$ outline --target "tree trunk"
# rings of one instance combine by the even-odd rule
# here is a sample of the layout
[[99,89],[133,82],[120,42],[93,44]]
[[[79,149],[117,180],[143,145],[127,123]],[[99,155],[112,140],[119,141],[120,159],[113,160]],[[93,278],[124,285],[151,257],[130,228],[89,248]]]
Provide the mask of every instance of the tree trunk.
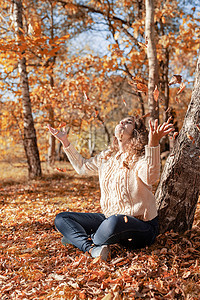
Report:
[[[54,136],[50,134],[49,139],[48,158],[48,163],[49,165],[53,165],[55,161],[56,151],[56,140]],[[51,13],[50,25],[51,23],[50,31],[52,41],[54,38],[54,12],[53,3],[49,1]],[[51,68],[50,81],[50,85],[52,89],[54,87],[54,83],[53,68],[56,60],[56,56],[54,55],[51,59]],[[53,128],[54,126],[54,110],[52,106],[50,104],[49,109],[49,123]],[[53,50],[55,47],[52,45],[51,49]]]
[[[48,157],[48,163],[49,165],[53,165],[55,161],[56,152],[55,150],[56,146],[55,137],[51,135],[49,137]],[[54,127],[54,110],[52,106],[50,104],[48,109],[49,117],[49,122],[50,126]],[[54,86],[52,85],[54,84],[50,83],[52,87]],[[49,81],[52,82],[52,81],[53,80]]]
[[152,0],[145,0],[146,10],[145,28],[145,32],[147,44],[147,53],[149,69],[148,90],[148,103],[149,111],[151,114],[151,118],[154,119],[159,119],[159,108],[158,103],[154,99],[153,93],[156,85],[158,85],[158,66],[156,48],[155,38],[154,19],[154,1]]
[[[22,52],[18,63],[18,67],[20,75],[20,81],[22,93],[23,116],[24,120],[24,131],[23,142],[28,164],[28,175],[30,179],[33,179],[41,176],[41,167],[38,148],[37,145],[37,141],[32,112],[29,89],[28,76],[26,66],[26,58],[23,56],[24,52]],[[13,0],[13,16],[18,43],[20,44],[20,38],[22,37],[23,33],[22,10],[22,4],[21,0]]]
[[89,132],[89,137],[88,142],[89,152],[91,156],[94,154],[96,143],[96,128],[92,125],[94,124],[90,123]]
[[[163,54],[164,58],[160,63],[161,82],[162,91],[164,94],[164,106],[163,121],[167,121],[169,117],[169,111],[168,113],[169,103],[169,84],[168,80],[169,62],[169,52],[168,48],[164,48],[166,49],[163,49]],[[169,136],[164,136],[161,141],[161,152],[164,152],[169,150],[170,148],[170,142],[171,144],[173,140],[171,140],[170,141]],[[164,34],[164,30],[162,30],[163,36]],[[161,24],[162,26],[163,28],[163,24]]]
[[181,233],[187,230],[191,229],[198,200],[200,185],[200,131],[199,133],[200,120],[200,54],[199,57],[196,70],[195,83],[190,104],[189,104],[187,112],[185,117],[183,126],[176,141],[172,152],[166,162],[156,194],[156,199],[158,208],[160,223],[160,231],[163,232],[171,230]]

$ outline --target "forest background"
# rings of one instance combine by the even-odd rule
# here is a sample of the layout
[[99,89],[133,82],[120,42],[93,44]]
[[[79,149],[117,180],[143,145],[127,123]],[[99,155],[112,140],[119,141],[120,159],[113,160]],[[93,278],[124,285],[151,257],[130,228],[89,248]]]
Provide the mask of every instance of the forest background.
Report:
[[[97,203],[99,197],[98,184],[94,177],[88,185],[84,179],[75,175],[68,163],[61,162],[63,155],[61,147],[47,131],[46,123],[58,128],[66,127],[71,141],[86,158],[93,155],[108,146],[112,138],[114,128],[121,118],[131,114],[148,115],[163,122],[172,114],[177,133],[181,129],[194,85],[194,75],[199,53],[199,10],[198,1],[154,1],[154,25],[155,29],[154,42],[156,47],[157,67],[157,76],[153,104],[149,100],[148,89],[149,71],[147,47],[149,42],[145,34],[145,0],[97,1],[33,1],[28,0],[20,1],[1,1],[1,21],[0,68],[1,72],[0,93],[0,151],[2,218],[3,222],[2,233],[3,242],[1,283],[3,283],[2,296],[19,298],[30,297],[58,298],[75,296],[84,299],[97,295],[112,297],[140,297],[156,295],[160,300],[164,297],[187,297],[195,300],[199,291],[199,262],[197,258],[199,253],[199,240],[197,236],[199,225],[199,210],[197,206],[195,217],[193,239],[186,235],[180,239],[178,235],[169,232],[160,236],[160,243],[153,253],[149,250],[134,253],[117,251],[123,256],[111,261],[113,272],[111,277],[107,265],[100,261],[91,262],[89,257],[78,254],[71,247],[69,256],[63,248],[58,257],[56,251],[59,247],[58,234],[53,231],[53,219],[56,213],[65,209],[91,210],[96,211],[100,209]],[[175,135],[162,142],[162,151],[169,151],[175,140]],[[27,157],[27,146],[30,140],[34,141],[31,147],[36,157],[31,163]],[[134,256],[140,259],[137,267],[133,267]],[[100,272],[96,271],[96,263],[101,265]],[[54,254],[48,252],[49,242]],[[193,144],[193,137],[189,135],[188,139]],[[67,267],[60,268],[64,261]],[[72,198],[66,204],[66,197]],[[5,284],[8,278],[12,284]],[[81,188],[81,183],[89,189]],[[95,196],[92,200],[88,192]],[[67,184],[69,189],[61,188]],[[184,257],[186,263],[180,264]],[[43,213],[47,208],[48,216]],[[34,234],[37,230],[37,239]],[[67,279],[70,283],[64,284]],[[57,190],[56,196],[53,191]]]

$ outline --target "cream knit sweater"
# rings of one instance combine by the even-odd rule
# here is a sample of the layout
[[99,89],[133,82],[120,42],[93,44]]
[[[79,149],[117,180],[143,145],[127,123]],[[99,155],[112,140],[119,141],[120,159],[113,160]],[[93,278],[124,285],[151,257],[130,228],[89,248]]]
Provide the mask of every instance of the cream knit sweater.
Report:
[[127,154],[118,152],[116,155],[105,160],[104,156],[106,151],[104,151],[92,158],[86,159],[81,156],[71,144],[66,148],[64,150],[77,173],[87,175],[99,175],[101,194],[100,204],[101,204],[102,211],[106,217],[116,214],[121,214],[138,217],[145,221],[151,220],[157,216],[157,212],[155,198],[152,192],[152,184],[156,182],[159,178],[160,172],[160,146],[152,147],[145,146],[145,156],[137,160],[134,156],[128,169],[122,165],[125,159]]

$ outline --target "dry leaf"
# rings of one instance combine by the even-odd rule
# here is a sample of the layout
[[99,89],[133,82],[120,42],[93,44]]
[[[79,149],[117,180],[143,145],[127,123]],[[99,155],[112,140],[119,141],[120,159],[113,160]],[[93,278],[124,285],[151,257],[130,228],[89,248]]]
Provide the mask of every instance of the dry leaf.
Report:
[[178,104],[180,102],[178,98],[179,97],[175,97],[175,100]]
[[126,224],[128,221],[128,220],[127,216],[124,216],[124,220]]
[[166,113],[170,111],[170,107],[169,106],[165,112],[166,112]]
[[184,83],[182,82],[180,85],[180,87],[177,93],[177,95],[181,93],[184,89],[186,87]]
[[146,44],[139,42],[138,41],[139,46],[145,49],[147,48],[147,44]]
[[127,105],[125,100],[123,98],[122,100],[125,106]]
[[154,99],[157,103],[158,100],[159,94],[159,92],[156,84],[155,89],[153,93],[154,97]]
[[142,118],[146,118],[150,116],[152,114],[150,112],[146,114],[141,117]]
[[170,85],[178,83],[181,83],[182,79],[182,76],[180,75],[173,75],[173,76],[170,81],[169,84]]

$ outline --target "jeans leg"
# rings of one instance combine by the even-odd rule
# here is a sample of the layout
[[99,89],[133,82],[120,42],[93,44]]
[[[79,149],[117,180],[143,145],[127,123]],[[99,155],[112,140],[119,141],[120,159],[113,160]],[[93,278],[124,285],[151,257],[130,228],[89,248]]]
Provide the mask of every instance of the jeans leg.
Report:
[[95,234],[92,235],[92,240],[96,245],[111,244],[119,243],[127,247],[136,248],[142,248],[153,243],[158,232],[158,222],[156,218],[151,221],[144,222],[135,218],[130,216],[120,215],[113,215],[108,218],[102,222]]
[[57,215],[55,219],[55,225],[56,227],[62,234],[64,236],[75,246],[84,252],[89,251],[93,242],[90,238],[89,240],[90,235],[96,231],[101,223],[105,220],[105,216],[103,214],[97,213],[88,213],[66,212],[62,212]]

